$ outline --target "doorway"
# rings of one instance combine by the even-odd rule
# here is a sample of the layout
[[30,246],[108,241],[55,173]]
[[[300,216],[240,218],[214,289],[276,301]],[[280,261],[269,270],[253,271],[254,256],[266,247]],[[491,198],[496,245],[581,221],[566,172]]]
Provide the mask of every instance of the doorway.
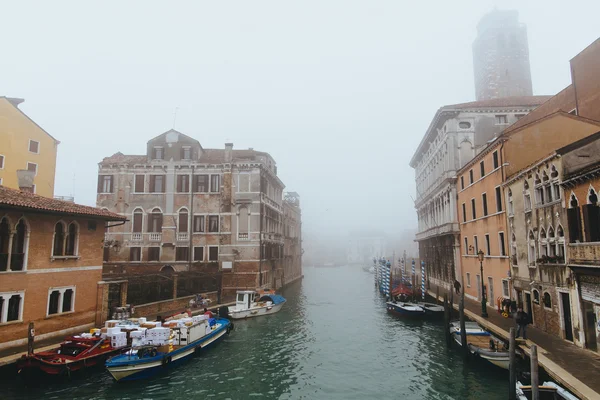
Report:
[[481,287],[481,277],[480,275],[476,275],[476,279],[477,289],[478,297],[477,297],[480,302],[482,298]]
[[596,326],[597,322],[596,317],[594,310],[593,304],[584,300],[583,303],[585,322],[585,334],[586,338],[587,348],[591,350],[597,351],[596,330]]
[[533,313],[532,308],[531,293],[529,292],[525,292],[525,303],[526,311],[529,317],[529,321],[532,325],[533,323]]
[[487,293],[489,293],[489,295],[487,299],[490,306],[494,307],[495,303],[495,300],[493,286],[493,279],[492,277],[488,277],[488,289]]
[[573,342],[573,334],[572,327],[571,312],[570,297],[569,293],[565,293],[561,292],[560,295],[562,303],[563,315],[563,320],[565,332],[565,339]]

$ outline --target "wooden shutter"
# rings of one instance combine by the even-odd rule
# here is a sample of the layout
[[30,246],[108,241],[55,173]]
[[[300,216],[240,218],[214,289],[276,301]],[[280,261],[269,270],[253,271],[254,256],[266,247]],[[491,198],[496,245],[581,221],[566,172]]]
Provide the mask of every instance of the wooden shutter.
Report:
[[155,175],[151,175],[150,178],[150,186],[149,190],[151,193],[155,192],[155,180],[156,176]]
[[98,177],[97,192],[98,193],[102,193],[102,189],[103,175],[99,175]]
[[187,232],[188,230],[188,213],[185,211],[183,211],[179,213],[179,232]]
[[140,193],[144,192],[144,175],[135,175],[135,192]]
[[139,212],[135,212],[134,214],[133,223],[133,232],[142,232],[142,225],[143,213]]
[[585,237],[585,241],[590,242],[595,242],[600,241],[600,209],[598,206],[591,204],[582,205],[584,221]]
[[177,178],[177,192],[182,192],[182,180],[183,176],[182,175],[178,175]]

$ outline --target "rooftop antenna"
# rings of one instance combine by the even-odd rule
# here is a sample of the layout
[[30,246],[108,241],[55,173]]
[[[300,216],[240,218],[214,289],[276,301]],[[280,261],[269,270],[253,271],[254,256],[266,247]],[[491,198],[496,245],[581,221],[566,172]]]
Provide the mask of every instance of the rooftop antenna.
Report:
[[174,114],[173,125],[172,129],[175,129],[176,120],[177,116],[177,112],[179,108],[180,107],[175,107]]

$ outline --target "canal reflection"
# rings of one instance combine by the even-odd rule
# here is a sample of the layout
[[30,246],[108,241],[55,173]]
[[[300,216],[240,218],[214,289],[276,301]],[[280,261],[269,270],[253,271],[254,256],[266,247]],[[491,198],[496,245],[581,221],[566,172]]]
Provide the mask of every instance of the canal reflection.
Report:
[[65,382],[28,382],[3,379],[3,398],[86,399],[171,399],[175,398],[244,399],[252,398],[277,399],[498,399],[506,399],[508,375],[505,371],[474,361],[465,364],[456,349],[447,349],[441,323],[400,319],[385,313],[384,301],[374,289],[373,276],[356,267],[305,268],[305,280],[282,291],[288,302],[279,314],[235,323],[235,331],[220,345],[181,367],[153,380],[117,384],[104,372],[78,378]]

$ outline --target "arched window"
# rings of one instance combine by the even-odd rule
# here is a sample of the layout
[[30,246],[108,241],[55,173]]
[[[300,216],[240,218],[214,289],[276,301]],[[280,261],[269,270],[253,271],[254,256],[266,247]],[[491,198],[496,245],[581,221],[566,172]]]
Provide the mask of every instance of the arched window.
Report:
[[540,258],[547,256],[548,256],[548,252],[547,243],[548,245],[547,239],[546,232],[544,228],[540,228],[540,242],[539,246]]
[[527,180],[525,180],[524,183],[524,190],[529,190],[529,185]]
[[143,230],[143,226],[142,228],[143,222],[143,210],[142,210],[138,208],[134,210],[133,215],[132,232],[137,233],[141,233]]
[[539,174],[537,173],[535,174],[534,185],[537,185],[541,184],[541,180]]
[[174,268],[170,265],[166,265],[161,268],[160,272],[167,273],[169,274],[175,272]]
[[[555,256],[556,258],[556,243],[555,232],[553,228],[554,227],[549,227],[548,232],[548,242],[549,256],[554,258]],[[553,263],[557,260],[552,260]]]
[[569,202],[569,207],[567,210],[567,216],[569,233],[569,237],[570,243],[574,243],[583,241],[583,231],[581,215],[580,210],[577,199],[574,193],[571,194]]
[[532,207],[531,199],[531,195],[529,189],[529,185],[527,180],[525,180],[524,183],[524,188],[523,192],[524,200],[524,211],[526,212],[531,211]]
[[76,222],[71,222],[68,227],[68,231],[66,240],[65,249],[65,256],[73,256],[77,255],[78,230],[78,226]]
[[0,272],[8,269],[9,250],[10,236],[10,221],[5,217],[0,220]]
[[530,230],[528,236],[529,241],[528,246],[528,257],[529,265],[535,265],[536,259],[535,238],[535,237],[532,230]]
[[541,303],[540,302],[540,298],[539,291],[535,289],[533,291],[533,302],[537,304]]
[[545,309],[546,308],[550,308],[552,307],[552,303],[550,294],[547,292],[545,292],[543,296],[543,301]]
[[556,250],[559,264],[560,263],[565,263],[565,244],[564,231],[561,225],[558,225],[556,233],[557,233],[556,238]]
[[163,232],[162,231],[162,212],[157,208],[156,208],[152,210],[152,211],[149,215],[148,232],[159,233]]
[[12,246],[12,250],[10,256],[10,265],[12,271],[21,271],[25,269],[26,263],[26,253],[28,242],[28,230],[26,222],[22,217],[17,224],[16,229],[16,233],[13,237]]
[[582,207],[584,233],[586,242],[596,242],[600,241],[600,225],[598,222],[600,219],[600,208],[598,205],[598,196],[595,190],[590,186],[588,194],[588,203]]
[[597,205],[598,201],[598,197],[594,189],[592,188],[590,188],[588,198],[588,204],[595,205]]
[[572,192],[570,199],[570,203],[569,201],[570,208],[574,208],[578,207],[578,201],[575,195]]
[[188,219],[189,221],[188,213],[187,209],[183,208],[184,209],[179,210],[178,219],[178,232],[184,233],[188,232]]
[[53,256],[61,256],[65,255],[65,248],[64,244],[65,240],[65,227],[64,223],[60,221],[56,223],[54,231]]

